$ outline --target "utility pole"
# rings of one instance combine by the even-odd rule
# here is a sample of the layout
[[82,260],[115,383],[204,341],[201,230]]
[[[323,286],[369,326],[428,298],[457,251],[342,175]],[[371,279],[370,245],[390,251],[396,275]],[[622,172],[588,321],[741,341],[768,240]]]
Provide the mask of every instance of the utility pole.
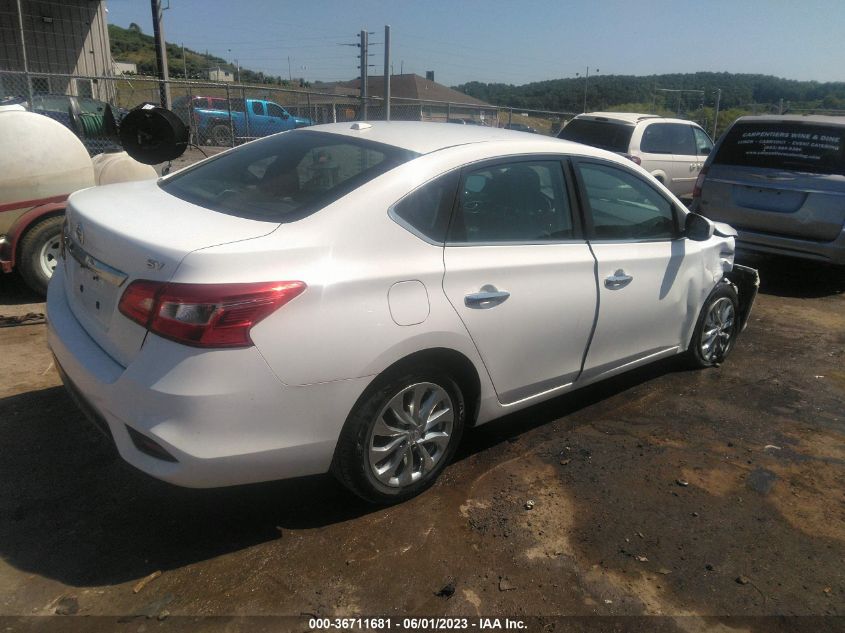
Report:
[[721,94],[721,89],[717,89],[716,96],[715,111],[714,115],[713,138],[715,141],[717,138],[717,128],[719,111]]
[[161,106],[170,110],[170,95],[168,66],[162,22],[163,18],[163,10],[161,6],[161,0],[151,0],[151,8],[153,21],[157,68],[160,81],[159,86]]
[[360,92],[362,107],[362,112],[361,120],[366,121],[368,118],[368,33],[365,29],[360,31],[360,85],[361,83]]
[[183,42],[182,44],[183,69],[184,75],[184,76],[186,80],[188,79],[187,64],[186,60],[185,47]]
[[[237,58],[234,59],[234,60],[236,67],[236,83],[240,83],[240,68],[239,63]],[[232,50],[231,49],[227,49],[230,55],[231,55]]]
[[292,82],[291,61],[291,60],[290,56],[287,56],[288,65],[289,69],[289,82],[293,83]]
[[31,109],[33,106],[33,94],[31,77],[29,73],[27,53],[26,52],[26,44],[23,23],[21,3],[21,0],[17,0],[17,5],[19,29],[21,44],[21,51],[26,83],[28,104]]
[[[589,65],[586,68],[584,93],[583,112],[586,113],[587,111],[587,99],[588,89],[589,69]],[[599,72],[599,68],[595,68],[595,73]],[[576,73],[576,77],[580,75],[580,73]]]
[[385,24],[384,57],[384,95],[385,117],[385,121],[390,121],[391,95],[390,90],[391,86],[390,71],[390,26]]

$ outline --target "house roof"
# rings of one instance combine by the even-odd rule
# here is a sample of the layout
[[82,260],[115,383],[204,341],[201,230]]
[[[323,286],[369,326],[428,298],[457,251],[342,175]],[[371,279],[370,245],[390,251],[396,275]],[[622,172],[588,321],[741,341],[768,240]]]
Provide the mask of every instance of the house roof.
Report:
[[[415,74],[403,74],[399,75],[391,75],[391,97],[456,103],[468,105],[494,107],[490,104]],[[368,77],[368,95],[374,97],[384,97],[384,75],[377,75]],[[360,91],[360,78],[343,85]]]

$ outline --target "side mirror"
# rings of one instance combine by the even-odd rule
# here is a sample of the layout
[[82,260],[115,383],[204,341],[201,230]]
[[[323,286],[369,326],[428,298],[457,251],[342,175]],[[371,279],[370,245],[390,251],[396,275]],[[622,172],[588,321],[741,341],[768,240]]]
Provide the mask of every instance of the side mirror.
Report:
[[691,240],[701,242],[709,240],[714,235],[714,226],[708,219],[696,213],[687,213],[684,231],[684,235]]

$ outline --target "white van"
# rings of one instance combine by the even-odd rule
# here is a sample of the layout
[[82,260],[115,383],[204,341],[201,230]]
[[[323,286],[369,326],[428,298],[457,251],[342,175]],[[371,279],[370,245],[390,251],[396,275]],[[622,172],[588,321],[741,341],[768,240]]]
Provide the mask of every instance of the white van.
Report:
[[648,171],[678,197],[691,198],[696,179],[713,146],[712,140],[700,126],[691,121],[667,118],[648,114],[605,112],[593,112],[576,116],[558,133],[558,138],[564,139],[616,152],[624,155]]

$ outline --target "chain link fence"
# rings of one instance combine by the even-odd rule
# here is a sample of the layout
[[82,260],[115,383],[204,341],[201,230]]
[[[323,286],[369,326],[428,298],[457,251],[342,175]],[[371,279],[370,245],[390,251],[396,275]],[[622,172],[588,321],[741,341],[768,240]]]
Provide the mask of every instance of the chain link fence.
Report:
[[[380,97],[371,97],[364,101],[357,94],[329,93],[267,85],[255,85],[174,79],[163,82],[154,77],[132,76],[94,77],[0,71],[0,99],[17,99],[29,108],[60,121],[81,137],[92,154],[111,149],[117,139],[104,104],[110,104],[116,125],[129,110],[146,103],[161,103],[163,89],[167,89],[172,110],[189,129],[191,142],[195,144],[228,147],[293,128],[325,123],[365,120],[386,120],[388,107]],[[393,97],[390,102],[390,120],[446,122],[454,124],[507,128],[554,136],[573,113],[515,109],[505,107]]]

